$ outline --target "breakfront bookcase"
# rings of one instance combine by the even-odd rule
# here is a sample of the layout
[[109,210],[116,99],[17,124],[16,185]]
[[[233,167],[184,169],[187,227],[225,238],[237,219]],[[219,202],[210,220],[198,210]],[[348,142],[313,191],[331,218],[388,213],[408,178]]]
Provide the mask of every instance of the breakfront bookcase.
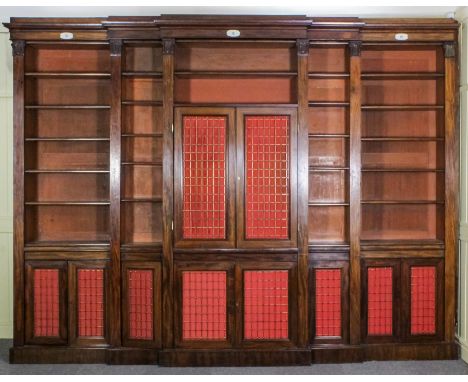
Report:
[[458,23],[449,19],[380,19],[255,16],[162,16],[155,17],[61,18],[14,18],[6,26],[10,29],[14,60],[14,166],[14,344],[9,358],[16,363],[83,363],[187,365],[282,365],[398,359],[450,359],[459,356],[454,336],[456,325],[457,191],[458,187],[457,46]]

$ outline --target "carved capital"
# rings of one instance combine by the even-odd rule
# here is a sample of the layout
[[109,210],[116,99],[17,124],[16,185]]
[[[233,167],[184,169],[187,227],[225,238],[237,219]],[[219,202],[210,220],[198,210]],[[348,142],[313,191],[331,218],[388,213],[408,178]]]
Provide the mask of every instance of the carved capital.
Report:
[[350,41],[349,44],[349,48],[350,56],[360,56],[361,52],[361,41]]
[[172,55],[174,54],[175,46],[175,39],[163,39],[163,54],[167,54]]
[[455,42],[445,42],[443,46],[444,46],[444,54],[446,58],[452,58],[456,56],[456,49]]
[[116,40],[110,40],[110,55],[113,56],[121,56],[122,52],[122,40],[118,39],[114,39]]
[[298,39],[296,43],[297,49],[297,54],[300,56],[305,56],[309,54],[309,40],[307,39]]
[[24,56],[25,50],[25,41],[23,40],[13,40],[11,46],[12,44],[12,55],[15,56]]

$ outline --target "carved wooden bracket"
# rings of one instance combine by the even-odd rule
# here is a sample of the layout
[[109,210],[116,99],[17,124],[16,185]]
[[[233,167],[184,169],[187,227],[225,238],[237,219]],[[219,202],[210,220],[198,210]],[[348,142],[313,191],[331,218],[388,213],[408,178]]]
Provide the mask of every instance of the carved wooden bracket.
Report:
[[296,43],[297,47],[297,54],[300,56],[305,56],[309,54],[309,40],[307,39],[298,39]]
[[349,45],[350,56],[360,56],[361,52],[361,41],[351,41],[350,40]]
[[12,55],[15,56],[24,56],[25,50],[25,41],[23,40],[13,40],[11,46],[12,44]]
[[113,56],[121,56],[122,52],[122,40],[118,39],[114,40],[110,40],[110,55]]
[[168,54],[172,55],[174,54],[175,44],[175,40],[173,39],[163,39],[163,54]]
[[456,51],[455,42],[447,42],[443,44],[444,48],[444,54],[446,58],[451,58],[456,56]]

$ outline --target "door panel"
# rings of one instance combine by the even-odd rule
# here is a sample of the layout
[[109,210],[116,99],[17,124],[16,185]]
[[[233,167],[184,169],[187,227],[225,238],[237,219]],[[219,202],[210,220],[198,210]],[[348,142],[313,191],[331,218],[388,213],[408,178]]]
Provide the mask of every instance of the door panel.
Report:
[[175,119],[175,159],[174,164],[175,226],[175,247],[234,247],[234,225],[233,221],[234,211],[234,136],[234,114],[233,109],[218,108],[177,108]]
[[238,247],[295,247],[297,242],[296,179],[297,158],[296,147],[296,135],[297,129],[296,110],[288,108],[246,108],[237,110],[236,118],[237,130],[237,237]]

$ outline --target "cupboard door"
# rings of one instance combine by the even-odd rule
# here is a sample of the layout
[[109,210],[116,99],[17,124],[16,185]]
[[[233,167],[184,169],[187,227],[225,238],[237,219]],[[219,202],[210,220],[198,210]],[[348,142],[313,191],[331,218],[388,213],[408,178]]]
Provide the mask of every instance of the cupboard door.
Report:
[[234,247],[234,242],[234,151],[235,147],[233,126],[234,120],[234,114],[232,109],[220,108],[177,108],[175,115],[175,138],[174,183],[175,209],[174,234],[176,247]]
[[412,342],[428,341],[441,339],[443,334],[443,301],[444,297],[443,292],[443,261],[440,259],[410,259],[403,262],[402,266],[403,298],[404,320],[403,318],[405,340]]
[[123,262],[122,279],[123,288],[122,303],[123,309],[122,313],[123,317],[123,342],[124,346],[131,346],[157,348],[161,346],[161,265],[158,263],[142,262]]
[[[297,337],[297,317],[296,268],[294,263],[268,263],[240,264],[236,272],[237,292],[236,306],[241,305],[242,309],[237,309],[237,341],[240,346],[246,348],[273,347],[293,347]],[[243,298],[241,304],[239,298]]]
[[297,125],[295,109],[279,108],[249,108],[237,110],[237,166],[238,176],[237,199],[237,220],[238,246],[243,247],[292,247],[296,246],[297,229],[296,192],[296,170],[297,164],[296,139]]
[[316,343],[347,343],[349,334],[349,300],[348,298],[349,288],[348,262],[344,261],[316,261],[310,269],[309,280],[310,324],[311,342]]
[[362,273],[363,283],[363,289],[362,304],[363,308],[362,321],[362,332],[364,336],[364,341],[369,343],[398,341],[400,334],[400,264],[399,260],[365,260]]
[[234,290],[233,265],[229,263],[209,263],[205,262],[202,264],[192,263],[176,264],[176,289],[175,312],[176,326],[175,331],[176,345],[180,347],[193,348],[227,348],[232,346],[234,330],[233,308],[234,296]]
[[109,288],[108,279],[108,262],[104,261],[73,261],[69,263],[69,290],[70,312],[69,319],[70,343],[80,345],[104,345],[108,343],[108,323],[107,304]]
[[26,332],[26,343],[31,344],[51,344],[60,345],[67,344],[68,340],[67,321],[67,289],[66,285],[67,269],[67,263],[64,261],[30,261],[26,263]]

